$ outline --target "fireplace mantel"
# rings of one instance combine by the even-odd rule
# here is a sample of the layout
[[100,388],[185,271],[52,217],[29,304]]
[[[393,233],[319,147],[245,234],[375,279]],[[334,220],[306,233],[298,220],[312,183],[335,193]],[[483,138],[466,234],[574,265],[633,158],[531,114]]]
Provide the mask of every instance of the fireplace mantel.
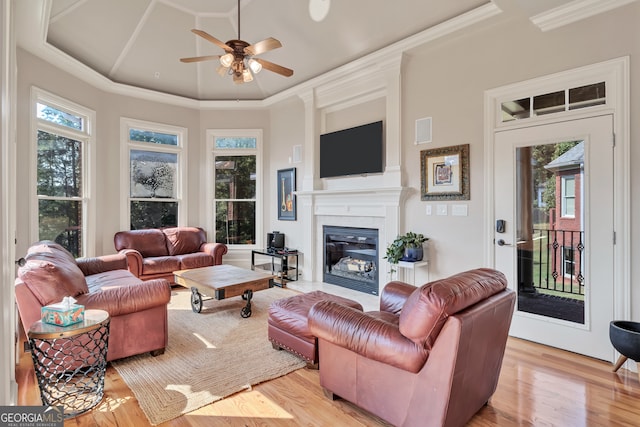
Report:
[[390,206],[399,207],[403,202],[407,192],[407,188],[403,187],[386,187],[382,188],[347,189],[333,190],[298,191],[296,195],[303,200],[308,199],[307,203],[310,203],[314,208],[314,215],[334,215],[357,216],[368,216],[381,217],[385,215],[386,211],[385,207]]
[[298,199],[298,204],[303,222],[305,241],[303,251],[305,260],[304,265],[305,275],[315,281],[322,281],[323,245],[322,227],[326,225],[377,228],[379,232],[380,258],[378,263],[381,267],[379,277],[379,287],[384,286],[387,277],[386,273],[387,263],[382,258],[384,254],[384,248],[400,234],[402,211],[409,189],[405,187],[383,187],[376,188],[300,191],[296,192]]

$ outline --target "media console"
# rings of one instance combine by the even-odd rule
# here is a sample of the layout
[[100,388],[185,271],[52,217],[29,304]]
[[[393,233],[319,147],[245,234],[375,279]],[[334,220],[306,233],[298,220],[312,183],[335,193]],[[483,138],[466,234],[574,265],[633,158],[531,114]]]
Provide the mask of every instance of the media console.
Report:
[[[277,276],[276,283],[282,286],[286,284],[286,281],[298,281],[298,260],[299,251],[288,249],[289,250],[281,249],[274,250],[272,249],[257,249],[252,251],[251,258],[251,269],[254,270],[257,266],[265,269],[270,269],[271,273]],[[270,257],[270,263],[256,264],[256,255]]]

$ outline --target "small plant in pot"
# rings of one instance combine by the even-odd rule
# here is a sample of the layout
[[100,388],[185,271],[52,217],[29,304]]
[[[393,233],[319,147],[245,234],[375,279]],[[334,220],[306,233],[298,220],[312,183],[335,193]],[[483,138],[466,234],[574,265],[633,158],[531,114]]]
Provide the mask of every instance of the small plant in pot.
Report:
[[408,233],[399,236],[391,243],[387,246],[385,258],[392,264],[396,264],[400,261],[407,261],[412,262],[421,261],[424,255],[423,242],[430,240],[421,233],[408,232]]

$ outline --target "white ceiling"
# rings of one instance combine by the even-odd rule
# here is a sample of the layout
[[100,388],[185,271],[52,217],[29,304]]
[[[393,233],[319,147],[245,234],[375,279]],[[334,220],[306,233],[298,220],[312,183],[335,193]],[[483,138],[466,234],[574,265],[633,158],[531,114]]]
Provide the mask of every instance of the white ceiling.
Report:
[[270,36],[278,39],[284,47],[259,55],[263,59],[294,69],[294,75],[289,78],[264,70],[250,83],[234,85],[230,76],[221,77],[215,72],[219,62],[183,63],[178,60],[182,57],[222,54],[222,49],[190,32],[192,28],[202,29],[223,42],[237,38],[237,0],[20,0],[16,12],[17,45],[38,54],[47,51],[47,60],[51,62],[78,62],[112,82],[198,100],[262,100],[399,41],[489,3],[496,3],[501,9],[517,8],[518,12],[529,16],[565,3],[571,0],[414,0],[332,0],[327,18],[319,22],[312,20],[309,13],[309,0],[241,0],[241,39],[253,44]]

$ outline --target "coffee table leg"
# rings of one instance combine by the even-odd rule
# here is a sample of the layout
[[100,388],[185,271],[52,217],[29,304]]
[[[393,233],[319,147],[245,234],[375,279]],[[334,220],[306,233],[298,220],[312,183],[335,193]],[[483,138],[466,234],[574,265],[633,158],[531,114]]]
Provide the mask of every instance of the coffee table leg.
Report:
[[192,311],[198,313],[200,313],[202,309],[203,304],[202,295],[201,295],[196,287],[192,287],[191,290],[192,293],[191,298],[191,303]]
[[251,290],[246,290],[243,295],[243,299],[246,299],[247,303],[242,309],[241,312],[241,317],[246,318],[250,317],[252,313],[251,308],[251,301],[253,293],[253,291]]

